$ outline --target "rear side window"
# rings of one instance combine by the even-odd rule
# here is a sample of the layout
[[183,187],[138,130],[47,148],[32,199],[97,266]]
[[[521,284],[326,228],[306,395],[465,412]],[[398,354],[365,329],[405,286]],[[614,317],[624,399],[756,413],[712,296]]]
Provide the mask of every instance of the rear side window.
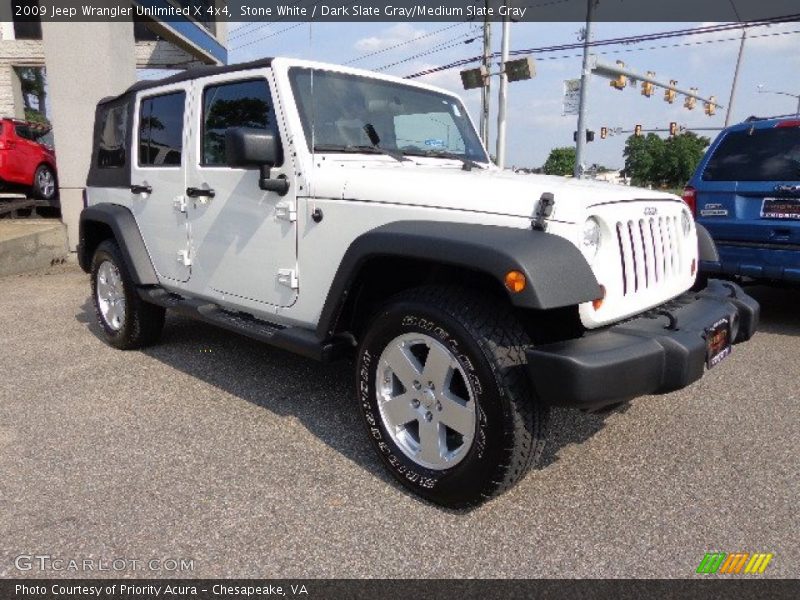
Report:
[[706,181],[800,181],[800,127],[793,127],[753,128],[748,130],[729,132],[722,141],[707,164],[702,177]]
[[128,137],[128,111],[129,103],[124,103],[115,105],[109,105],[100,109],[98,117],[100,127],[95,130],[97,150],[96,161],[96,166],[101,169],[123,168],[126,164],[126,141]]
[[202,164],[208,166],[226,165],[225,146],[225,134],[227,129],[233,127],[244,127],[270,130],[277,138],[278,134],[274,111],[268,86],[266,80],[256,79],[209,86],[203,91]]
[[139,166],[162,167],[177,166],[181,164],[183,140],[183,130],[185,103],[185,93],[182,91],[146,98],[141,101],[139,116]]
[[32,140],[34,139],[29,127],[22,125],[16,125],[15,130],[17,136],[24,139]]

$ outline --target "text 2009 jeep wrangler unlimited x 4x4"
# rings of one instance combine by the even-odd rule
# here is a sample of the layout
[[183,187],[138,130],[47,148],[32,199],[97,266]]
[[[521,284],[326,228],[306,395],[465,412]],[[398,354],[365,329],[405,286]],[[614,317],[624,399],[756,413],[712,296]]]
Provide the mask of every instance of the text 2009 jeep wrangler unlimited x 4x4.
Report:
[[693,292],[698,259],[715,260],[715,246],[678,197],[653,191],[547,177],[513,175],[492,165],[459,98],[441,90],[391,77],[335,66],[276,58],[232,66],[202,68],[157,81],[138,82],[119,97],[104,99],[97,107],[94,150],[80,226],[79,263],[91,274],[92,296],[109,344],[125,350],[156,342],[167,308],[326,362],[356,352],[356,393],[371,442],[391,472],[405,485],[433,502],[452,507],[472,506],[514,485],[542,453],[549,405],[595,409],[646,394],[663,393],[688,386],[729,353],[731,344],[750,339],[758,323],[759,305],[733,284],[714,281]]

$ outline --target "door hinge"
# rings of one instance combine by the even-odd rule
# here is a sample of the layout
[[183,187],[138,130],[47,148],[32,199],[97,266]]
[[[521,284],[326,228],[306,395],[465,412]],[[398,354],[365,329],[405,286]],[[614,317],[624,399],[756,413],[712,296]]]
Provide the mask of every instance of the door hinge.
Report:
[[299,282],[298,278],[297,271],[293,269],[278,269],[278,283],[285,286],[289,287],[292,289],[299,289]]
[[174,209],[178,211],[183,213],[187,212],[187,206],[186,199],[184,195],[179,195],[174,197],[173,202]]
[[183,250],[179,250],[177,253],[177,261],[185,266],[191,266],[192,263],[190,253],[188,249]]
[[275,205],[275,213],[276,219],[286,220],[290,222],[295,222],[297,218],[297,214],[295,206],[292,201],[281,201]]

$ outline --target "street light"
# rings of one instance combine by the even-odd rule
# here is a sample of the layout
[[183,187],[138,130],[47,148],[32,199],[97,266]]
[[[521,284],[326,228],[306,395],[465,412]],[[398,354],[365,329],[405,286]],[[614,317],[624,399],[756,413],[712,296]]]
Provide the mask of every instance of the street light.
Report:
[[758,93],[768,93],[788,96],[797,99],[798,103],[796,111],[796,116],[800,116],[800,94],[795,94],[781,91],[765,90],[763,84],[759,84],[757,87],[758,89]]

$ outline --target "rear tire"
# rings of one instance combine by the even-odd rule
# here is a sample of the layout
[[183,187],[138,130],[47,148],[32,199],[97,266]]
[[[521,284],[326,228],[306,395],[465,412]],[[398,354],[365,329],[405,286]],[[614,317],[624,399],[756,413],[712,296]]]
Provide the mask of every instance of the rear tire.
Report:
[[35,172],[33,182],[32,191],[35,198],[51,202],[55,200],[57,193],[57,183],[55,173],[50,166],[43,164],[38,167]]
[[509,489],[524,476],[543,453],[549,411],[534,396],[525,368],[525,350],[531,343],[509,306],[496,298],[458,287],[428,286],[401,293],[376,312],[359,347],[356,373],[358,398],[373,447],[394,477],[410,490],[436,504],[456,509],[471,508]]
[[98,247],[94,255],[91,270],[91,287],[93,300],[98,321],[104,332],[106,341],[111,345],[122,350],[140,348],[157,343],[162,331],[165,317],[165,308],[145,302],[139,297],[116,242],[112,240],[105,240]]

